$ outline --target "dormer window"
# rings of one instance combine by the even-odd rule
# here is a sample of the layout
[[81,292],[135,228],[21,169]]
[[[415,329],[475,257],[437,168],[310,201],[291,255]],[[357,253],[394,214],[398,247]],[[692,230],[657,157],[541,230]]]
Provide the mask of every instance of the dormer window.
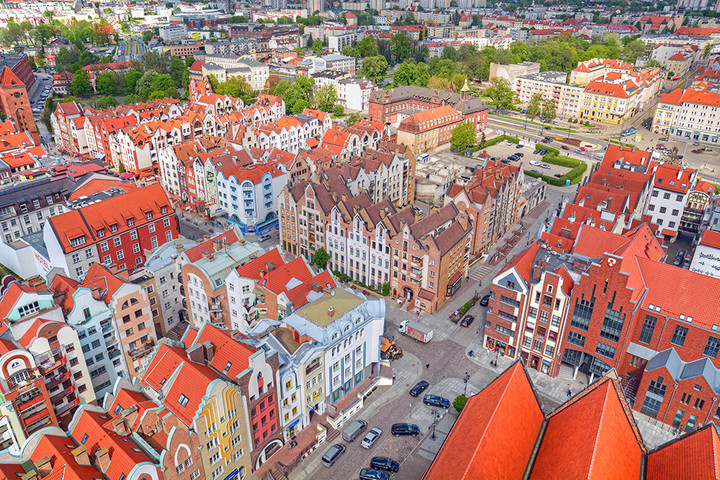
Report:
[[130,218],[132,219],[128,219],[127,222],[126,221],[128,227],[130,227],[134,225],[134,219]]
[[79,236],[81,237],[74,238],[70,240],[70,245],[73,247],[77,247],[85,244],[86,242],[85,236]]
[[97,236],[100,237],[104,237],[105,235],[104,229],[98,229],[96,232]]
[[110,229],[111,233],[116,233],[118,231],[117,224],[114,224],[110,226]]

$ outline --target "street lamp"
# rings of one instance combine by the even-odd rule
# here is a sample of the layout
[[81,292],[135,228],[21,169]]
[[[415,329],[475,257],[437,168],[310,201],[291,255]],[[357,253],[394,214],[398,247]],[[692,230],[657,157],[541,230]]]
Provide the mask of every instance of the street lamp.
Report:
[[438,415],[438,414],[435,408],[431,409],[431,413],[433,417],[432,429],[432,434],[431,438],[434,439],[436,438],[435,433],[436,420]]
[[465,372],[465,375],[463,380],[464,382],[464,394],[462,395],[466,396],[467,394],[467,386],[470,376],[468,372]]

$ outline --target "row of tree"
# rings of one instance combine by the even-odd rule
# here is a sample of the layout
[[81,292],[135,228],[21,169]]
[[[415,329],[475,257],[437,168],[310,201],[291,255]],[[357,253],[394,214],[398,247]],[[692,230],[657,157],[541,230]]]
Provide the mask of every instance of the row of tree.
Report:
[[[11,19],[9,20],[6,27],[0,29],[0,45],[7,46],[26,44],[40,47],[46,45],[55,37],[62,37],[67,39],[80,50],[84,49],[85,45],[90,44],[103,46],[109,44],[113,37],[108,34],[108,30],[102,27],[109,25],[105,19],[92,23],[85,20],[78,21],[74,18],[66,25],[57,20],[52,20],[48,23],[41,23],[34,27],[28,20],[18,23]],[[50,11],[44,13],[49,18],[53,17]]]

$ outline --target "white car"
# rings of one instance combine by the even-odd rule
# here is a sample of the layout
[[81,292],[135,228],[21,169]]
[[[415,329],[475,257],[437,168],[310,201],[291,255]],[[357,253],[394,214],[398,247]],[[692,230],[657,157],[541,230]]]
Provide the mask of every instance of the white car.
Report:
[[540,164],[540,162],[533,160],[532,159],[529,163],[534,166],[539,166]]
[[367,448],[365,449],[370,449],[377,440],[382,434],[381,430],[377,428],[372,428],[367,434],[364,438],[361,443],[362,447]]

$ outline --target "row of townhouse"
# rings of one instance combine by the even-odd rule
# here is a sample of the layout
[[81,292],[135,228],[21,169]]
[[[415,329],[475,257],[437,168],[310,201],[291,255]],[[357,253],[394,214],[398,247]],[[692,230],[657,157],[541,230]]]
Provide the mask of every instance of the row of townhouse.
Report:
[[540,236],[493,279],[490,304],[484,336],[484,345],[500,354],[523,359],[529,367],[553,376],[586,374],[590,382],[611,369],[617,370],[631,407],[679,430],[690,431],[720,416],[717,399],[720,389],[714,379],[720,345],[717,322],[710,316],[715,300],[706,294],[716,289],[718,279],[665,263],[666,253],[658,238],[673,239],[677,233],[677,224],[685,215],[683,210],[699,208],[692,194],[696,192],[708,195],[695,181],[696,171],[650,161],[650,153],[621,147],[612,147],[587,183],[580,187],[574,203],[564,204],[560,214]]
[[467,214],[458,210],[452,203],[433,211],[425,218],[416,218],[414,212],[407,208],[399,212],[387,199],[374,203],[365,191],[353,196],[341,176],[326,183],[298,184],[286,188],[280,198],[280,236],[284,250],[310,260],[321,247],[330,255],[329,268],[339,271],[355,280],[376,288],[388,285],[393,296],[403,297],[412,305],[432,313],[447,299],[453,296],[466,276],[468,267],[472,225]]
[[[167,99],[104,110],[84,109],[74,102],[60,103],[50,119],[59,149],[76,156],[104,157],[107,164],[138,176],[150,176],[158,174],[158,156],[160,150],[169,146],[180,145],[190,140],[208,137],[227,137],[235,140],[239,129],[254,128],[277,121],[284,115],[284,104],[278,96],[260,95],[256,104],[246,108],[241,100],[227,96],[214,94],[207,79],[191,82],[190,89],[191,103],[185,104]],[[311,119],[303,119],[306,126],[301,133],[304,140],[310,134],[318,135],[319,126]],[[244,145],[267,148],[274,146],[280,147],[280,140],[277,145],[260,144],[256,134],[252,138],[255,145]]]
[[[286,262],[278,248],[239,266],[233,261],[226,293],[232,304],[246,300],[261,313],[248,335],[204,321],[185,329],[175,340],[163,339],[156,342],[139,371],[117,375],[109,388],[103,386],[103,395],[90,388],[100,353],[109,351],[86,338],[98,327],[105,338],[118,334],[105,328],[104,315],[91,310],[92,301],[107,295],[94,282],[92,290],[81,285],[67,291],[70,279],[54,277],[50,291],[41,283],[26,286],[15,283],[0,305],[8,319],[0,341],[2,372],[0,380],[3,396],[3,449],[10,449],[14,456],[2,469],[33,468],[38,479],[61,469],[70,479],[76,468],[85,467],[85,476],[96,468],[112,479],[188,479],[230,477],[242,478],[264,467],[271,457],[306,428],[318,429],[311,448],[321,444],[332,429],[338,429],[357,413],[376,386],[392,381],[379,374],[380,337],[384,328],[384,303],[338,287],[330,272],[315,274],[301,258]],[[35,457],[36,445],[42,445],[61,437],[65,452],[48,459]],[[124,328],[123,310],[109,316],[116,327]],[[114,294],[116,306],[127,304],[126,297]],[[195,258],[191,248],[180,255]],[[136,293],[144,291],[140,285],[132,284]],[[59,291],[62,305],[53,304]],[[203,256],[207,245],[198,245]]]
[[677,89],[661,96],[656,108],[653,119],[652,128],[653,132],[668,135],[680,140],[708,143],[718,143],[720,136],[720,100],[717,93],[697,87],[686,89]]
[[555,111],[561,118],[580,118],[610,123],[619,124],[650,103],[661,91],[664,81],[664,72],[659,68],[638,68],[630,64],[616,60],[606,59],[593,59],[581,63],[570,72],[569,81],[565,72],[547,72],[535,73],[518,77],[513,87],[521,104],[528,105],[533,95],[540,94],[543,99],[552,99],[555,103]]

